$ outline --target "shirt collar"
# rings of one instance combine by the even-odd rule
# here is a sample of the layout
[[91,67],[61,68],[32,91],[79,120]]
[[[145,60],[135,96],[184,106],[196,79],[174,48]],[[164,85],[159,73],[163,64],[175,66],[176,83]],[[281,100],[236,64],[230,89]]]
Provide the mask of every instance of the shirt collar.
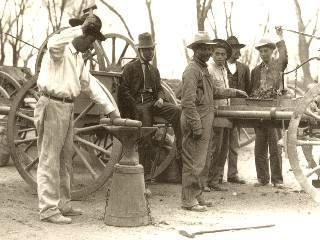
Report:
[[68,45],[70,50],[72,54],[78,54],[79,53],[74,47],[72,43],[68,43],[70,44]]
[[217,65],[213,60],[213,66],[218,69],[224,70],[227,68],[225,66],[221,66]]
[[205,69],[208,65],[197,57],[195,56],[194,55],[193,59],[196,63],[202,67],[205,67]]

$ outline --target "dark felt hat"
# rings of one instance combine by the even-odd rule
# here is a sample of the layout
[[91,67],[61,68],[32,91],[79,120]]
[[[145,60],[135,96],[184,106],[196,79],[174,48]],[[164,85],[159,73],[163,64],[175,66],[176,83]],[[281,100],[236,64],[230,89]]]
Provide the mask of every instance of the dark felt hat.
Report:
[[[95,17],[95,21],[87,30],[87,34],[97,37],[95,38],[100,41],[104,41],[106,39],[104,35],[101,33],[102,23],[101,19],[98,16],[94,15],[93,16]],[[85,14],[78,18],[73,18],[69,19],[69,24],[73,27],[81,25],[84,23],[89,14]]]
[[227,55],[227,60],[231,57],[232,53],[232,48],[228,42],[222,39],[214,39],[213,42],[215,44],[214,48],[222,48],[226,49]]
[[210,38],[209,34],[205,31],[199,31],[193,36],[193,40],[192,41],[187,47],[188,48],[193,49],[201,44],[212,45],[214,45],[213,41]]
[[266,38],[262,38],[256,45],[255,48],[258,50],[263,47],[267,47],[272,49],[273,51],[276,47],[275,43],[273,43],[270,39]]
[[245,44],[240,44],[237,38],[238,37],[233,36],[229,36],[231,37],[228,37],[226,41],[228,41],[226,42],[230,44],[228,45],[231,45],[232,48],[242,48],[246,46]]
[[138,39],[138,44],[137,42],[136,46],[138,49],[141,48],[153,48],[155,47],[155,43],[153,39],[151,34],[147,32],[141,34],[139,34]]

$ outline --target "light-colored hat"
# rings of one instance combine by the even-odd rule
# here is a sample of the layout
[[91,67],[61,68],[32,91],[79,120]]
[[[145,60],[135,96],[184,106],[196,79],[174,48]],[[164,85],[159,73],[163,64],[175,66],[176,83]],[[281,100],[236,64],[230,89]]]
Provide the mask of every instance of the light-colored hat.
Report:
[[275,43],[273,43],[270,39],[266,38],[262,38],[256,45],[255,48],[258,50],[263,47],[268,47],[272,49],[273,51],[276,47]]
[[192,42],[186,47],[192,49],[193,49],[200,44],[215,45],[211,39],[209,35],[206,31],[198,31],[194,36]]
[[146,32],[145,33],[139,34],[138,39],[138,44],[136,44],[136,46],[138,49],[143,48],[153,48],[155,47],[155,43],[152,38],[152,35],[150,33]]

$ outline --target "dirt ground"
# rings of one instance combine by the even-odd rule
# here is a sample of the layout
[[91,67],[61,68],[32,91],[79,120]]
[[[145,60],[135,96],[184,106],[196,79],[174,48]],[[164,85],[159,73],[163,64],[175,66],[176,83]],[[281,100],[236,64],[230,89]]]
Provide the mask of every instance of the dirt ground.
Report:
[[74,217],[72,225],[55,225],[39,221],[37,209],[37,197],[30,189],[17,172],[11,162],[9,166],[0,169],[0,240],[47,239],[84,240],[129,239],[189,239],[179,234],[179,230],[185,230],[191,232],[228,228],[275,224],[274,227],[264,229],[227,232],[199,235],[195,239],[207,239],[224,240],[235,239],[239,240],[246,239],[271,239],[275,240],[298,239],[309,237],[316,239],[319,234],[318,230],[320,213],[319,205],[313,202],[309,196],[301,191],[294,178],[287,159],[284,159],[283,170],[285,183],[287,188],[283,190],[276,189],[271,186],[257,188],[253,186],[255,179],[255,171],[253,153],[253,144],[241,149],[239,163],[239,171],[241,176],[247,180],[248,184],[244,185],[238,185],[226,183],[223,185],[230,190],[224,193],[216,192],[206,193],[206,197],[214,202],[214,206],[207,213],[197,213],[185,211],[180,208],[180,196],[181,186],[174,184],[160,184],[152,185],[151,210],[156,223],[150,226],[133,228],[120,228],[107,226],[103,223],[106,192],[106,187],[80,201],[73,202],[74,206],[82,208],[85,212],[84,216]]

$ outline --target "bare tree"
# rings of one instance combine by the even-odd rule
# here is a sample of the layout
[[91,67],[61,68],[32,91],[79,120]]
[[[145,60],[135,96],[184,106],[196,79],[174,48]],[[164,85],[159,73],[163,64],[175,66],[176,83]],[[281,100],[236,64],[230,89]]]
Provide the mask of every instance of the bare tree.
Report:
[[232,24],[232,17],[233,5],[233,1],[230,2],[230,7],[229,11],[226,3],[225,1],[223,2],[225,17],[225,29],[227,37],[229,37],[233,35]]
[[[152,37],[155,42],[156,37],[155,34],[154,22],[153,20],[151,7],[152,1],[150,0],[146,0],[146,4],[148,12],[149,19],[151,32]],[[157,58],[156,53],[153,59],[153,65],[156,66],[157,66]]]
[[20,60],[21,51],[25,45],[26,44],[18,40],[23,39],[24,31],[24,16],[27,9],[30,8],[29,0],[15,0],[14,3],[14,15],[15,21],[11,30],[12,30],[12,35],[16,37],[9,39],[9,43],[12,49],[12,63],[13,67],[18,65],[19,58]]
[[213,25],[210,23],[210,19],[208,17],[208,21],[211,28],[214,34],[215,38],[218,38],[217,27],[215,17],[213,13],[213,10],[211,5],[210,10],[210,11],[212,19]]
[[[62,21],[64,16],[67,12],[66,11],[68,7],[68,4],[70,4],[73,2],[69,0],[43,0],[44,4],[46,7],[48,12],[49,22],[51,27],[51,31],[56,31],[61,28]],[[48,27],[48,32],[49,34],[50,30]]]
[[69,11],[69,15],[70,17],[79,18],[82,16],[83,12],[83,10],[87,8],[89,3],[88,4],[88,0],[81,0],[81,3],[79,4],[78,5],[78,1],[76,5],[73,5]]
[[[314,38],[311,38],[307,39],[307,37],[303,35],[299,35],[298,48],[299,55],[300,61],[301,63],[309,59],[309,51],[310,45],[313,39]],[[301,32],[305,32],[308,26],[312,21],[312,19],[311,19],[305,24],[302,17],[302,13],[300,5],[298,0],[293,0],[295,6],[297,19],[298,29]],[[305,87],[310,83],[312,82],[312,77],[310,69],[310,64],[308,63],[304,65],[303,64],[302,68],[304,79],[303,84]],[[319,8],[314,18],[314,25],[312,30],[312,34],[315,34],[317,30],[318,26],[319,12]]]
[[213,0],[208,0],[208,3],[207,0],[196,0],[197,16],[198,31],[204,31],[204,24],[207,17],[208,12],[211,7]]
[[118,16],[125,28],[131,40],[133,40],[133,37],[127,24],[123,17],[115,8],[105,1],[104,0],[100,0],[100,2],[104,4],[108,9]]
[[[10,32],[16,20],[13,17],[12,19],[11,13],[12,12],[8,11],[8,0],[6,0],[4,3],[3,11],[1,12],[0,19],[0,65],[3,65],[6,57],[6,52],[5,50],[6,44],[8,41],[8,35],[4,33],[6,33]],[[9,14],[7,13],[10,12]],[[7,14],[9,15],[4,15]]]

